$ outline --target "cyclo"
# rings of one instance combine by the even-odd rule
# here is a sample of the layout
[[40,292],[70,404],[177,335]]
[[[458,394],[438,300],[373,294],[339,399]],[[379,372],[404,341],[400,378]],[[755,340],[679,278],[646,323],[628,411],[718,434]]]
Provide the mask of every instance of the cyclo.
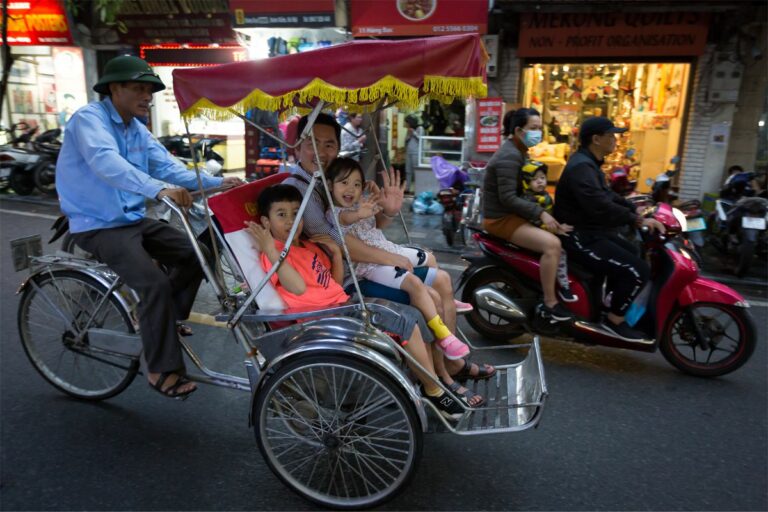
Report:
[[[415,473],[422,451],[422,434],[437,431],[474,435],[521,431],[538,425],[547,395],[538,338],[534,338],[524,361],[498,366],[493,379],[466,384],[485,395],[488,405],[479,409],[467,408],[458,423],[449,423],[422,397],[406,368],[407,360],[420,367],[388,333],[399,318],[399,305],[379,299],[363,299],[353,275],[357,296],[345,304],[321,310],[287,310],[275,304],[270,278],[285,258],[299,225],[295,222],[279,262],[264,274],[242,228],[244,218],[257,218],[249,206],[262,188],[286,176],[278,174],[202,200],[208,205],[208,222],[217,261],[224,260],[237,280],[251,290],[249,294],[230,287],[206,258],[184,211],[167,198],[163,199],[190,238],[206,277],[222,308],[216,319],[224,322],[244,351],[247,378],[215,372],[181,339],[182,348],[197,370],[187,375],[193,381],[249,392],[252,397],[250,419],[260,451],[271,470],[296,493],[319,504],[339,509],[372,507],[396,495]],[[486,55],[476,35],[393,42],[359,42],[256,62],[242,62],[215,67],[174,71],[174,90],[184,118],[200,114],[220,119],[232,116],[243,118],[251,108],[278,111],[296,107],[311,111],[308,125],[296,144],[312,135],[312,122],[323,108],[342,106],[371,115],[393,105],[414,109],[422,100],[482,96],[486,89],[483,79]],[[137,296],[108,267],[95,261],[58,254],[26,258],[17,254],[19,260],[30,262],[31,274],[19,288],[18,325],[23,346],[34,367],[51,385],[74,397],[95,401],[113,397],[125,389],[141,370],[141,345],[136,314]],[[297,218],[301,218],[313,189],[319,185],[327,198],[331,192],[321,170],[313,174]],[[342,247],[347,264],[351,265],[347,248]]]

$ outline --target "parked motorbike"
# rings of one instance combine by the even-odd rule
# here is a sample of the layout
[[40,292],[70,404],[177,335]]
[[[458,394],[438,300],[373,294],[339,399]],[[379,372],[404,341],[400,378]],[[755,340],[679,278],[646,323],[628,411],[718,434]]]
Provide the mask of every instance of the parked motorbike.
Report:
[[645,333],[646,340],[626,340],[604,329],[601,323],[606,293],[605,280],[597,277],[575,263],[569,261],[569,274],[572,290],[578,297],[578,301],[565,304],[576,316],[575,321],[552,324],[542,320],[534,313],[542,297],[539,273],[539,255],[480,231],[473,234],[482,253],[462,256],[470,264],[460,278],[461,300],[472,304],[475,309],[466,316],[471,327],[487,338],[496,341],[507,341],[526,332],[533,332],[566,340],[650,352],[659,349],[668,362],[684,372],[700,376],[720,376],[736,370],[748,360],[755,348],[756,328],[744,298],[725,285],[702,278],[690,252],[683,247],[681,233],[685,220],[682,213],[666,204],[658,204],[650,214],[667,228],[666,235],[643,232],[643,244],[651,266],[651,277],[644,312],[633,327]]
[[[192,139],[197,141],[193,144],[198,161],[202,163],[205,170],[210,174],[216,176],[221,176],[224,162],[224,158],[212,148],[224,141],[223,139],[205,137],[198,135],[192,135]],[[186,135],[160,136],[158,140],[170,153],[176,157],[191,169],[194,165],[193,153],[190,148],[189,139]]]
[[715,248],[724,254],[733,254],[737,256],[735,271],[737,277],[743,277],[749,270],[756,254],[765,255],[768,251],[768,233],[766,229],[766,222],[768,218],[768,199],[760,197],[741,197],[736,202],[721,198],[716,200],[715,210],[710,219],[712,230],[709,238]]
[[53,129],[45,132],[36,138],[32,144],[39,157],[32,170],[32,176],[35,185],[40,192],[46,195],[53,196],[57,196],[55,179],[56,173],[56,165],[59,153],[61,149],[61,142],[59,138],[61,135],[61,129]]
[[0,148],[0,187],[5,188],[10,187],[19,195],[29,195],[34,191],[35,185],[32,170],[40,156],[29,146],[38,128],[30,126],[26,123],[16,123],[8,130],[10,134],[10,142]]

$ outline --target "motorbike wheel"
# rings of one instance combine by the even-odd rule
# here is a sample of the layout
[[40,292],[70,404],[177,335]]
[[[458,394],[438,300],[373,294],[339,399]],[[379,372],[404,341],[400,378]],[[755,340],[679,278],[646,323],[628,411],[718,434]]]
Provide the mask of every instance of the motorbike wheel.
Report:
[[454,242],[453,217],[453,213],[445,212],[442,219],[442,230],[446,240],[447,246],[453,246]]
[[[660,341],[660,349],[667,361],[680,370],[691,375],[706,377],[713,377],[727,374],[741,367],[752,356],[756,343],[756,330],[754,321],[748,311],[743,308],[729,305],[709,303],[698,303],[684,308],[678,308],[672,314],[666,325]],[[707,349],[703,349],[699,341],[703,335]]]
[[46,161],[35,167],[33,171],[33,178],[35,185],[39,191],[46,195],[55,197],[57,195],[55,179],[56,164],[50,161]]
[[10,187],[19,195],[24,196],[29,195],[35,190],[35,183],[33,177],[28,172],[15,169],[11,172],[9,180]]
[[736,276],[740,278],[745,276],[751,266],[755,251],[755,244],[756,243],[744,240],[741,244],[738,251],[738,263],[736,269]]
[[497,267],[493,267],[484,270],[469,278],[462,291],[462,301],[473,305],[473,310],[464,317],[474,330],[489,340],[496,342],[505,342],[526,333],[524,326],[509,321],[499,316],[482,309],[478,306],[474,291],[482,287],[491,286],[511,297],[518,297],[522,295],[514,279],[506,272]]

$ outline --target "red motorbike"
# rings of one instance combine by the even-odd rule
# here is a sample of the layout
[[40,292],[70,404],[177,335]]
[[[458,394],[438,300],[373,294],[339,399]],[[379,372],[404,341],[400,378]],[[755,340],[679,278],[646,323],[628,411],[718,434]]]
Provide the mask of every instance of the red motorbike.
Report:
[[668,362],[684,372],[699,376],[718,376],[737,370],[751,357],[756,343],[756,328],[748,309],[749,305],[743,297],[725,285],[700,277],[697,264],[682,242],[681,229],[683,213],[662,202],[650,214],[667,228],[666,235],[643,232],[643,248],[651,267],[651,277],[646,296],[645,311],[633,327],[646,335],[644,340],[629,340],[619,337],[603,328],[601,322],[607,292],[604,278],[599,278],[573,262],[569,262],[571,289],[578,297],[578,301],[564,304],[575,314],[575,321],[552,324],[542,320],[534,313],[542,297],[539,275],[539,255],[477,230],[473,235],[482,252],[463,256],[469,265],[460,278],[458,289],[462,290],[462,301],[471,303],[475,309],[465,316],[471,327],[488,339],[495,341],[508,341],[528,331],[565,340],[650,352],[660,350]]

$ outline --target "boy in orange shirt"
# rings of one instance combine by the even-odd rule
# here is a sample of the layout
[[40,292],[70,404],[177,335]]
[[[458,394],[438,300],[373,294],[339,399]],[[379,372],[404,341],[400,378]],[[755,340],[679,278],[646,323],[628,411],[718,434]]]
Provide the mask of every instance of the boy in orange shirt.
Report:
[[[296,236],[286,258],[270,280],[287,306],[292,308],[323,307],[346,302],[348,298],[342,287],[344,271],[341,248],[327,235],[315,235],[309,240],[300,240]],[[265,189],[260,195],[257,201],[261,224],[246,222],[247,230],[261,247],[261,261],[263,269],[268,272],[279,258],[299,209],[302,197],[298,189],[290,185],[278,184]],[[412,369],[421,382],[427,399],[434,404],[443,416],[451,420],[461,419],[465,409],[431,380],[436,379],[431,352],[427,349],[417,324],[404,345],[405,350],[428,371],[429,377],[413,366]],[[318,244],[326,248],[332,257],[328,257]],[[296,233],[302,233],[302,219]]]

